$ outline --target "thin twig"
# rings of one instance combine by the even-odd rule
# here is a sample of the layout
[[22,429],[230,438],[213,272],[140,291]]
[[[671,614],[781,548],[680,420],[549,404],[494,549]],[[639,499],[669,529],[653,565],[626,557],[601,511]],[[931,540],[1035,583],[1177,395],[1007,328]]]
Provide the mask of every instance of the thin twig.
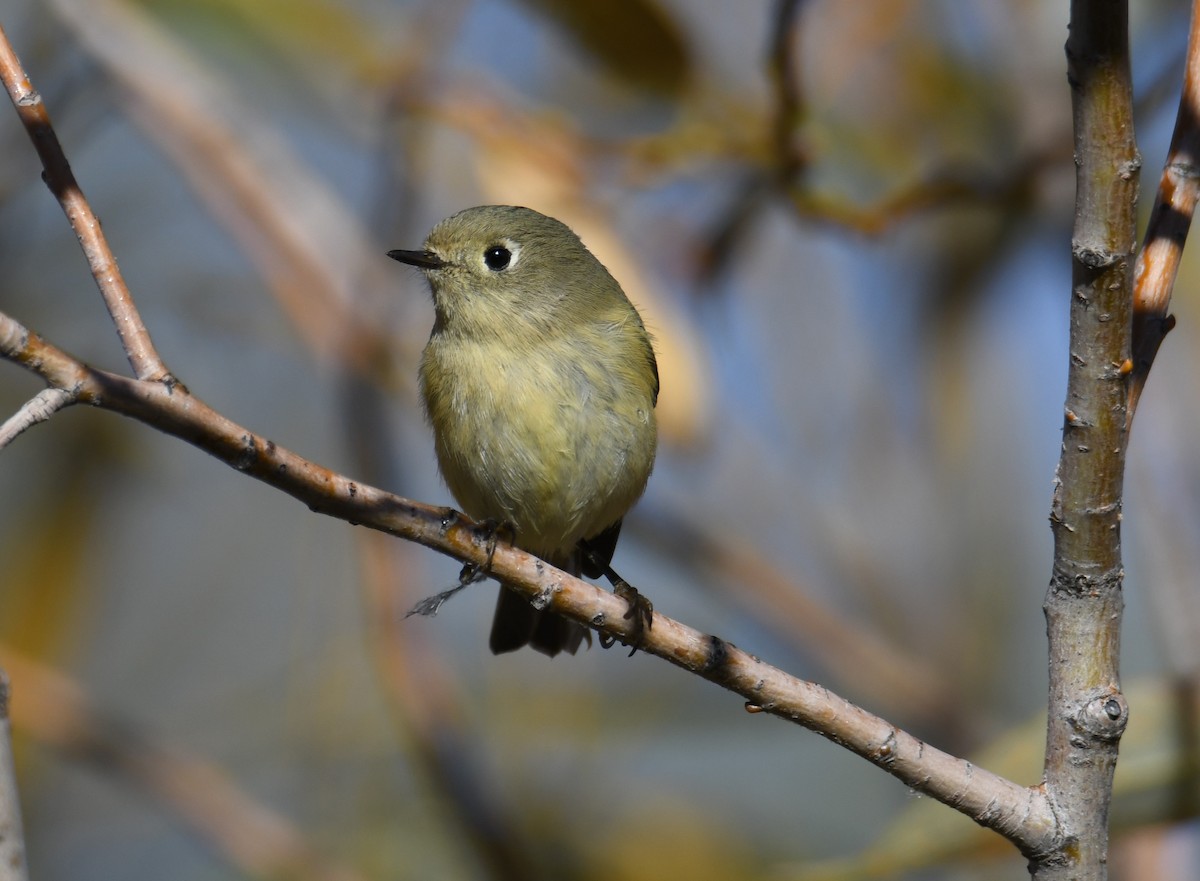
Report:
[[1185,243],[1200,194],[1200,0],[1193,0],[1185,74],[1174,131],[1141,251],[1138,255],[1134,277],[1134,302],[1132,368],[1129,384],[1127,420],[1132,423],[1136,407],[1158,349],[1175,322],[1168,310]]
[[[428,506],[352,480],[298,456],[220,415],[179,385],[139,381],[90,368],[0,313],[0,357],[25,365],[52,385],[77,387],[78,401],[123,414],[197,446],[230,466],[300,500],[312,510],[416,542],[467,563],[488,566],[491,530],[475,525],[450,509]],[[874,763],[913,788],[943,802],[1008,838],[1029,856],[1042,854],[1058,844],[1057,822],[1041,787],[1024,787],[925,744],[899,728],[816,685],[793,677],[720,639],[656,613],[653,627],[643,634],[639,648],[743,696],[750,711],[770,713],[811,729]],[[625,600],[546,565],[543,560],[504,544],[490,555],[490,572],[535,604],[624,642],[634,636]]]
[[0,26],[0,77],[42,162],[45,182],[58,201],[81,245],[134,373],[139,379],[168,380],[169,372],[156,350],[136,308],[97,218],[77,182],[61,147],[40,94],[33,88],[4,30]]
[[71,392],[60,388],[47,388],[37,394],[0,426],[0,449],[4,448],[28,428],[47,420],[57,412],[73,403],[75,399]]

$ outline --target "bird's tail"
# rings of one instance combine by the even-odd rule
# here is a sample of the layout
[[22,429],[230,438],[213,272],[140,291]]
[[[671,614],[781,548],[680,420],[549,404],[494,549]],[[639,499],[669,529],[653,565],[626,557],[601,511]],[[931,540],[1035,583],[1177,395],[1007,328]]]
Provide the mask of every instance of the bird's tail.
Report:
[[[502,585],[499,595],[490,635],[489,646],[494,655],[517,650],[527,645],[551,658],[562,651],[575,654],[580,645],[589,635],[587,628],[547,611],[535,609],[523,596]],[[548,560],[552,564],[578,577],[582,571],[580,552],[576,549],[564,560]]]

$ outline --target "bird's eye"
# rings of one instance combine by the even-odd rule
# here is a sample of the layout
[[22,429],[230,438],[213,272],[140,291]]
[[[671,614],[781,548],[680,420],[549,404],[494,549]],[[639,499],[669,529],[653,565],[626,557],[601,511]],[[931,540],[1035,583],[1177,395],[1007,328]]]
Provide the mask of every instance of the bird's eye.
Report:
[[487,267],[494,271],[500,271],[505,269],[510,265],[512,258],[512,254],[510,250],[502,246],[492,246],[484,252],[484,261]]

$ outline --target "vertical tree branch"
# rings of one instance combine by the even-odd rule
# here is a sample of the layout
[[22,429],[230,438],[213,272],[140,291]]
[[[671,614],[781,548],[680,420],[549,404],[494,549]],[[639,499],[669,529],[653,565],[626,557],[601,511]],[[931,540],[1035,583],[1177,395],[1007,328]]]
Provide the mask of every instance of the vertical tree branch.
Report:
[[12,748],[11,727],[9,715],[10,685],[7,675],[0,671],[0,881],[29,881],[25,858],[23,828],[21,817]]
[[1126,441],[1126,407],[1131,339],[1132,286],[1139,159],[1133,134],[1126,0],[1072,0],[1070,32],[1066,48],[1073,105],[1077,175],[1076,217],[1072,243],[1073,287],[1070,310],[1070,355],[1062,450],[1050,516],[1055,546],[1053,571],[1045,604],[1049,644],[1049,704],[1045,783],[1065,835],[1058,853],[1034,866],[1035,878],[1103,879],[1106,875],[1109,805],[1119,740],[1129,713],[1120,689],[1118,667],[1123,575],[1120,548],[1121,499]]

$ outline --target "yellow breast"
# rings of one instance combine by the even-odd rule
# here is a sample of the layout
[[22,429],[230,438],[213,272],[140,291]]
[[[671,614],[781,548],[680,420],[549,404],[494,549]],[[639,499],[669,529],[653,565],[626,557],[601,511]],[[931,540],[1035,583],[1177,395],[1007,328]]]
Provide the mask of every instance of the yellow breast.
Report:
[[[653,465],[656,443],[653,389],[634,367],[645,352],[634,338],[606,336],[591,346],[566,337],[542,338],[520,352],[499,343],[435,333],[424,351],[420,377],[426,412],[433,428],[440,470],[456,500],[469,516],[513,524],[519,545],[542,556],[572,549],[580,539],[592,537],[622,517],[642,493]],[[623,328],[609,327],[611,334],[625,333]]]

